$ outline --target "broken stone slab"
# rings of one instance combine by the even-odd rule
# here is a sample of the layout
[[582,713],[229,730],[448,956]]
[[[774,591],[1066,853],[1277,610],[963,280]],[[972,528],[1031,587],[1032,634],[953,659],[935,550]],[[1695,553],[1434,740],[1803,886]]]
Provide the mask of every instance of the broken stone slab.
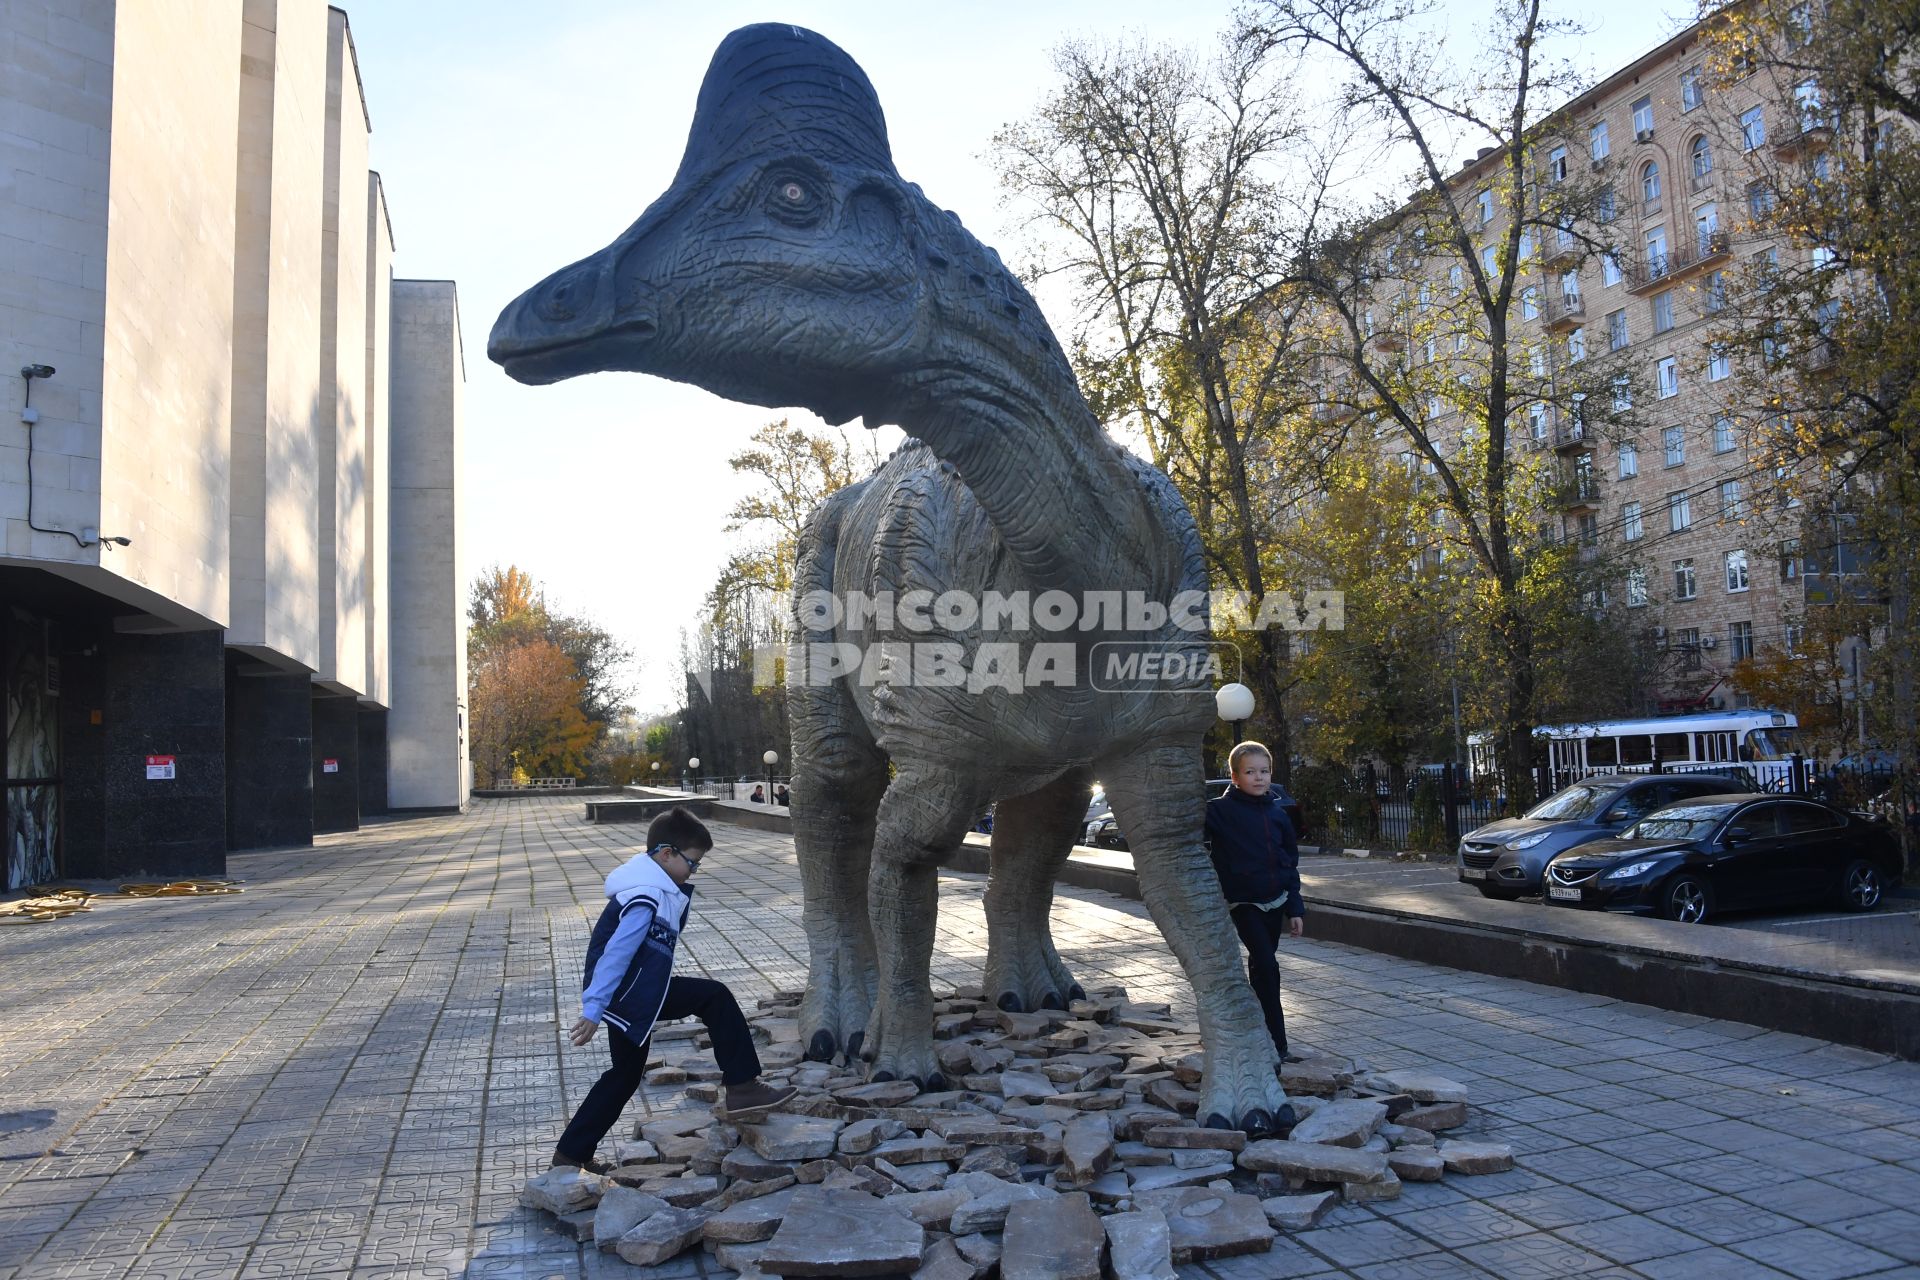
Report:
[[637,1266],[656,1266],[669,1260],[699,1242],[710,1214],[703,1208],[669,1208],[650,1215],[617,1240],[613,1251],[625,1261]]
[[701,1202],[700,1206],[716,1213],[739,1203],[783,1190],[796,1184],[796,1178],[790,1174],[775,1179],[756,1181],[736,1180],[729,1183],[725,1190],[705,1201]]
[[795,1168],[794,1175],[800,1184],[819,1184],[834,1171],[844,1167],[830,1158],[803,1162]]
[[805,1186],[796,1188],[785,1218],[757,1262],[762,1269],[786,1276],[876,1276],[911,1272],[921,1264],[926,1232],[916,1221],[878,1198],[858,1191],[833,1191]]
[[1297,1123],[1290,1133],[1290,1140],[1301,1143],[1321,1143],[1350,1148],[1363,1147],[1387,1117],[1387,1109],[1381,1104],[1353,1099],[1329,1101]]
[[647,1084],[653,1086],[668,1086],[684,1084],[688,1079],[688,1072],[680,1068],[669,1066],[662,1066],[646,1072],[644,1078]]
[[944,1231],[949,1229],[954,1211],[974,1197],[974,1192],[960,1188],[942,1188],[934,1191],[896,1194],[887,1198],[888,1206],[908,1214],[917,1224],[930,1229]]
[[558,1234],[576,1242],[589,1243],[594,1240],[594,1223],[597,1210],[593,1210],[564,1215],[556,1218],[554,1229]]
[[1245,1193],[1201,1187],[1190,1187],[1140,1193],[1135,1199],[1138,1207],[1159,1209],[1165,1216],[1170,1230],[1172,1259],[1177,1265],[1270,1250],[1276,1231],[1266,1218],[1260,1199]]
[[877,1196],[886,1197],[898,1193],[901,1187],[880,1170],[871,1166],[863,1165],[853,1168],[836,1167],[829,1172],[819,1185],[828,1190],[860,1190]]
[[1503,1143],[1448,1140],[1439,1143],[1436,1149],[1446,1171],[1466,1175],[1496,1174],[1513,1168],[1513,1153],[1510,1145]]
[[918,1268],[912,1272],[910,1280],[975,1280],[982,1272],[963,1256],[951,1239],[941,1239],[927,1248]]
[[838,1136],[836,1149],[843,1154],[860,1154],[870,1151],[881,1143],[898,1137],[905,1132],[905,1127],[896,1121],[885,1119],[868,1119],[851,1122]]
[[1315,1182],[1377,1181],[1387,1176],[1387,1157],[1378,1153],[1314,1143],[1300,1143],[1287,1140],[1270,1139],[1251,1142],[1238,1158],[1238,1164],[1247,1170],[1278,1172]]
[[1245,1148],[1248,1139],[1246,1134],[1237,1130],[1204,1128],[1188,1125],[1170,1125],[1148,1130],[1143,1139],[1145,1146],[1177,1150],[1207,1150],[1237,1153]]
[[713,1256],[720,1266],[736,1273],[737,1280],[777,1280],[773,1273],[762,1270],[758,1265],[759,1260],[766,1250],[765,1242],[751,1244],[716,1244],[711,1246]]
[[1385,1178],[1371,1182],[1349,1182],[1341,1184],[1343,1197],[1349,1203],[1363,1204],[1398,1199],[1402,1193],[1403,1182],[1390,1168]]
[[[953,1212],[949,1228],[955,1235],[1002,1230],[1011,1206],[1022,1201],[1055,1198],[1059,1193],[1041,1184],[1006,1182],[995,1179],[997,1185],[976,1192],[975,1196]],[[955,1175],[955,1177],[977,1178],[982,1175]]]
[[1411,1146],[1432,1148],[1436,1140],[1432,1131],[1390,1123],[1381,1126],[1376,1136],[1385,1137],[1393,1147],[1399,1148]]
[[1283,1063],[1281,1069],[1281,1083],[1287,1095],[1308,1094],[1330,1097],[1351,1080],[1332,1063],[1324,1060],[1311,1060],[1299,1063]]
[[835,1154],[837,1140],[844,1121],[776,1112],[759,1121],[741,1126],[742,1137],[747,1146],[767,1161],[796,1162],[827,1158]]
[[1390,1152],[1388,1156],[1389,1169],[1403,1181],[1429,1182],[1441,1180],[1445,1166],[1444,1161],[1436,1149],[1429,1147],[1403,1147]]
[[1340,1195],[1332,1190],[1323,1192],[1276,1196],[1262,1201],[1262,1207],[1270,1224],[1282,1231],[1304,1231],[1310,1229],[1340,1201]]
[[1058,1088],[1040,1072],[1005,1070],[999,1074],[999,1093],[1005,1098],[1015,1101],[1050,1098],[1059,1092]]
[[1020,1164],[1025,1155],[1024,1148],[972,1147],[958,1165],[958,1172],[984,1172],[1000,1178],[1015,1178],[1019,1176]]
[[943,1185],[951,1167],[944,1161],[917,1162],[899,1166],[884,1158],[873,1158],[870,1168],[912,1193],[938,1189]]
[[669,1208],[663,1199],[631,1188],[615,1186],[603,1195],[594,1213],[591,1237],[599,1249],[611,1251],[619,1239],[650,1216]]
[[1101,1221],[1110,1248],[1108,1264],[1113,1280],[1177,1280],[1172,1259],[1171,1231],[1164,1213],[1157,1208],[1133,1210],[1109,1215]]
[[697,1113],[684,1112],[645,1120],[637,1124],[636,1137],[658,1146],[664,1139],[684,1137],[698,1132],[711,1123],[711,1117]]
[[966,1154],[966,1145],[935,1137],[900,1137],[881,1142],[855,1159],[853,1163],[883,1159],[898,1165],[943,1161],[958,1161]]
[[607,1181],[600,1176],[579,1168],[563,1166],[551,1169],[527,1181],[521,1193],[521,1203],[553,1214],[558,1217],[588,1210],[596,1206],[608,1187]]
[[688,1166],[684,1161],[656,1161],[647,1163],[624,1165],[614,1168],[605,1177],[614,1183],[630,1187],[638,1187],[647,1182],[661,1178],[676,1177],[685,1172]]
[[1195,1052],[1166,1063],[1167,1067],[1179,1083],[1190,1086],[1200,1084],[1204,1078],[1205,1056],[1203,1052]]
[[1125,1102],[1126,1094],[1120,1089],[1093,1089],[1095,1090],[1067,1092],[1056,1095],[1051,1101],[1056,1105],[1067,1106],[1084,1111],[1102,1111],[1117,1108]]
[[1013,1204],[1006,1217],[1000,1273],[1003,1280],[1101,1280],[1105,1235],[1085,1193],[1069,1193],[1046,1199]]
[[636,1139],[614,1140],[608,1144],[607,1158],[610,1164],[615,1166],[650,1162],[659,1159],[659,1151],[652,1142]]
[[1092,1201],[1097,1204],[1114,1205],[1130,1200],[1132,1193],[1130,1181],[1126,1171],[1117,1169],[1100,1176],[1084,1188]]
[[1092,1112],[1079,1117],[1064,1126],[1061,1142],[1062,1171],[1066,1180],[1073,1186],[1087,1186],[1111,1166],[1116,1153],[1112,1124],[1104,1112]]
[[1003,1254],[1003,1243],[1001,1233],[996,1232],[966,1234],[953,1237],[953,1242],[963,1257],[976,1266],[983,1275],[999,1264]]
[[704,1238],[716,1243],[751,1243],[771,1239],[786,1215],[796,1188],[744,1201],[713,1215],[705,1221]]
[[1207,1149],[1175,1149],[1165,1153],[1170,1157],[1169,1163],[1178,1168],[1191,1170],[1205,1168],[1231,1159],[1233,1153]]
[[793,1174],[793,1163],[784,1161],[770,1160],[745,1145],[727,1153],[719,1163],[717,1171],[730,1178],[751,1181],[769,1180]]
[[1187,1115],[1196,1113],[1200,1100],[1200,1095],[1197,1091],[1184,1087],[1169,1077],[1152,1082],[1145,1088],[1144,1095],[1147,1101],[1172,1111]]
[[1191,1168],[1182,1168],[1177,1165],[1152,1167],[1129,1171],[1132,1191],[1136,1193],[1200,1185],[1217,1178],[1231,1175],[1234,1167],[1230,1159]]
[[1467,1104],[1459,1102],[1446,1102],[1419,1106],[1408,1110],[1397,1117],[1397,1123],[1404,1127],[1423,1129],[1432,1132],[1459,1127],[1467,1122]]
[[1164,1165],[1172,1162],[1171,1153],[1165,1149],[1150,1147],[1142,1141],[1118,1142],[1115,1147],[1115,1158],[1121,1163],[1130,1167]]
[[857,1085],[833,1090],[834,1096],[841,1101],[874,1107],[885,1107],[898,1106],[911,1101],[920,1095],[920,1087],[910,1080],[894,1080]]
[[716,1176],[682,1176],[684,1177],[654,1179],[640,1185],[639,1190],[661,1198],[670,1206],[680,1208],[696,1206],[716,1195],[722,1190],[721,1179]]
[[1465,1103],[1469,1101],[1467,1086],[1429,1071],[1415,1070],[1376,1072],[1368,1078],[1367,1085],[1384,1093],[1404,1093],[1420,1104],[1446,1103]]

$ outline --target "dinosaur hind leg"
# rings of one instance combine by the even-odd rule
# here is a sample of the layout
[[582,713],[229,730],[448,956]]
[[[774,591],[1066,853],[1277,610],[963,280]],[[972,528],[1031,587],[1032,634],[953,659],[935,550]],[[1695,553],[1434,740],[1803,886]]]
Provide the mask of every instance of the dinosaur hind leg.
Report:
[[795,771],[790,787],[794,838],[803,891],[803,923],[809,946],[809,978],[800,1013],[801,1042],[810,1058],[826,1061],[843,1052],[849,1060],[859,1054],[875,997],[877,976],[874,941],[868,906],[868,881],[878,805],[887,785],[887,764],[843,687],[837,682],[822,686],[795,685],[788,691]]
[[988,999],[1011,1012],[1060,1007],[1085,994],[1057,954],[1050,933],[1050,913],[1056,879],[1081,831],[1090,795],[1090,771],[1077,768],[1032,793],[1003,800],[996,806],[991,848],[991,879],[984,899],[990,942],[983,986]]

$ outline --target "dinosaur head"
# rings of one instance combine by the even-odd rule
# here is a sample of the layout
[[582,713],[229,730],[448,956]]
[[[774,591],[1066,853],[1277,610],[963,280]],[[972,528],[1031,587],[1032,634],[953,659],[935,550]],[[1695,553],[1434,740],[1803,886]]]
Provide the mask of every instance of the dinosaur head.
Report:
[[766,406],[802,405],[835,422],[883,409],[887,378],[907,365],[922,325],[914,224],[925,202],[895,171],[879,102],[865,74],[842,50],[811,30],[765,23],[735,31],[721,44],[703,82],[684,158],[671,185],[628,230],[603,250],[546,278],[504,309],[492,330],[487,354],[521,383],[547,383],[594,371],[630,369],[698,385],[728,398]]

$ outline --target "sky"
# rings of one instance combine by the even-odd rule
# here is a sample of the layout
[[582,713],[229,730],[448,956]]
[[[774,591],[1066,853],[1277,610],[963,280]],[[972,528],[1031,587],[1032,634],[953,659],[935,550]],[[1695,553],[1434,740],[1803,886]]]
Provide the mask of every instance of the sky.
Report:
[[[463,579],[490,565],[518,564],[544,586],[551,605],[596,620],[634,650],[633,701],[642,715],[676,706],[680,635],[697,627],[702,598],[739,537],[725,532],[728,512],[750,483],[726,465],[757,427],[782,416],[813,426],[813,417],[730,403],[697,389],[634,373],[600,373],[540,388],[517,385],[485,358],[485,340],[500,309],[536,281],[614,240],[668,184],[680,158],[700,80],[715,47],[731,29],[770,19],[810,27],[843,46],[868,73],[886,114],[897,168],[987,243],[1012,248],[1019,211],[1006,209],[985,154],[995,130],[1030,113],[1053,82],[1048,52],[1065,38],[1128,36],[1199,47],[1226,25],[1232,0],[1002,0],[933,6],[892,0],[791,0],[775,8],[726,0],[543,0],[345,0],[373,127],[371,148],[392,215],[395,275],[456,281],[465,349]],[[1617,68],[1685,26],[1692,8],[1678,0],[1569,0],[1563,11],[1590,29],[1579,47],[1562,50],[1601,74]],[[1439,0],[1451,43],[1470,47],[1485,3]],[[1038,297],[1058,333],[1070,329],[1061,298]]]

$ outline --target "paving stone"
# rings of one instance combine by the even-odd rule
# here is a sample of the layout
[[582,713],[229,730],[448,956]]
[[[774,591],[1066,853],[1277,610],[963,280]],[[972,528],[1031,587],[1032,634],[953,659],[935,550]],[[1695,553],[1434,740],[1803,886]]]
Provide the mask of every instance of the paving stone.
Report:
[[950,1170],[950,1166],[944,1162],[922,1162],[898,1166],[883,1158],[875,1158],[872,1162],[872,1168],[908,1191],[921,1192],[938,1189],[942,1186]]
[[1147,1131],[1143,1139],[1144,1146],[1180,1150],[1204,1150],[1237,1153],[1245,1148],[1248,1140],[1246,1133],[1237,1130],[1206,1128],[1188,1125],[1158,1127]]
[[1173,1262],[1180,1264],[1268,1251],[1276,1233],[1257,1198],[1244,1193],[1193,1187],[1139,1193],[1136,1197],[1138,1207],[1158,1209],[1165,1215],[1170,1230]]
[[594,1226],[596,1211],[590,1210],[560,1216],[555,1219],[556,1232],[575,1242],[590,1242],[594,1240]]
[[818,1185],[828,1190],[858,1190],[882,1197],[890,1196],[899,1192],[900,1186],[879,1169],[869,1165],[863,1165],[851,1168],[834,1167]]
[[909,1080],[897,1080],[864,1084],[835,1090],[833,1095],[842,1101],[866,1106],[879,1107],[897,1106],[911,1101],[920,1095],[919,1087]]
[[1364,1204],[1400,1199],[1403,1189],[1402,1180],[1390,1169],[1385,1177],[1374,1181],[1350,1181],[1341,1184],[1343,1198],[1347,1203]]
[[1420,1070],[1399,1070],[1375,1073],[1368,1077],[1368,1085],[1384,1093],[1404,1093],[1420,1104],[1446,1103],[1465,1103],[1469,1101],[1468,1091],[1465,1085],[1436,1073]]
[[[1036,1183],[1013,1183],[994,1180],[998,1185],[976,1191],[974,1197],[952,1212],[949,1229],[956,1235],[1002,1230],[1011,1205],[1024,1200],[1052,1199],[1060,1193]],[[980,1175],[955,1175],[975,1178]]]
[[709,1213],[703,1209],[670,1207],[650,1215],[616,1241],[613,1251],[623,1260],[637,1266],[656,1266],[671,1259],[700,1241]]
[[931,1191],[897,1194],[887,1197],[889,1207],[906,1213],[916,1222],[926,1228],[943,1231],[948,1230],[955,1210],[975,1197],[975,1192],[964,1188],[943,1188]]
[[1445,1166],[1442,1157],[1436,1149],[1421,1147],[1399,1148],[1388,1153],[1388,1167],[1399,1178],[1406,1181],[1425,1182],[1436,1182],[1441,1180]]
[[1351,1148],[1361,1148],[1386,1120],[1386,1109],[1382,1104],[1349,1099],[1328,1102],[1297,1123],[1289,1135],[1291,1141],[1302,1143],[1322,1143]]
[[837,1150],[843,1154],[860,1154],[870,1151],[882,1142],[899,1137],[906,1129],[897,1121],[876,1118],[860,1120],[849,1123],[839,1134],[837,1140]]
[[1000,1273],[1002,1280],[1100,1280],[1106,1241],[1102,1226],[1085,1193],[1068,1193],[1048,1199],[1014,1203],[1006,1217]]
[[1436,1150],[1447,1172],[1478,1175],[1499,1173],[1514,1168],[1512,1147],[1502,1143],[1447,1140],[1439,1143]]
[[795,1166],[792,1161],[770,1160],[749,1147],[743,1146],[727,1153],[719,1163],[718,1172],[730,1178],[752,1181],[764,1181],[792,1175]]
[[1200,1099],[1200,1093],[1179,1084],[1170,1077],[1165,1079],[1157,1080],[1147,1086],[1144,1095],[1146,1100],[1164,1108],[1186,1115],[1193,1115],[1197,1110]]
[[758,1262],[762,1269],[788,1276],[871,1276],[910,1272],[920,1265],[926,1236],[920,1225],[879,1198],[855,1191],[831,1191],[805,1186],[796,1188],[785,1218]]
[[616,1186],[609,1189],[599,1202],[595,1214],[591,1237],[600,1249],[611,1251],[618,1239],[647,1218],[669,1207],[661,1198],[631,1188]]
[[1063,1179],[1071,1186],[1085,1187],[1105,1172],[1113,1163],[1115,1145],[1111,1122],[1104,1113],[1091,1113],[1068,1123],[1064,1128],[1061,1142]]
[[676,1178],[655,1179],[640,1185],[640,1190],[660,1198],[672,1207],[688,1207],[698,1205],[722,1191],[721,1179],[716,1176],[684,1176]]
[[838,1136],[844,1125],[843,1121],[775,1112],[762,1120],[741,1126],[743,1141],[758,1155],[769,1162],[797,1162],[827,1158],[835,1154]]
[[1378,1181],[1388,1173],[1387,1158],[1382,1154],[1312,1143],[1299,1143],[1285,1140],[1270,1139],[1251,1142],[1238,1158],[1239,1167],[1251,1170],[1278,1172],[1318,1182]]
[[884,1141],[874,1147],[867,1153],[856,1158],[856,1162],[863,1160],[885,1159],[897,1165],[937,1162],[958,1161],[966,1155],[966,1148],[963,1144],[947,1141],[937,1136],[925,1137],[907,1136]]
[[999,1093],[1008,1100],[1023,1100],[1051,1098],[1061,1091],[1040,1072],[1005,1070],[998,1075]]
[[521,1203],[561,1216],[591,1209],[597,1204],[607,1188],[606,1180],[595,1174],[573,1167],[562,1167],[548,1170],[528,1180],[521,1193]]
[[912,1272],[911,1280],[977,1280],[984,1272],[961,1254],[951,1238],[936,1241],[926,1249],[919,1267]]
[[1333,1191],[1274,1196],[1262,1201],[1262,1209],[1271,1225],[1280,1230],[1291,1231],[1303,1231],[1312,1228],[1332,1209],[1341,1202],[1341,1195]]
[[1190,1168],[1182,1168],[1177,1165],[1161,1166],[1128,1171],[1134,1193],[1203,1184],[1216,1178],[1232,1175],[1234,1166],[1225,1160]]
[[962,1256],[975,1265],[984,1274],[999,1264],[1003,1253],[1003,1237],[999,1232],[965,1234],[954,1236],[952,1240]]
[[718,1243],[753,1243],[771,1238],[786,1215],[793,1196],[799,1188],[795,1187],[766,1196],[747,1200],[716,1213],[705,1222],[704,1235],[707,1240]]
[[790,1174],[778,1178],[758,1181],[735,1180],[717,1195],[701,1203],[700,1207],[706,1208],[716,1213],[739,1203],[783,1190],[796,1184],[798,1180]]
[[1437,1131],[1460,1127],[1467,1122],[1467,1107],[1465,1103],[1453,1102],[1419,1106],[1402,1113],[1396,1118],[1396,1123],[1406,1127]]
[[1130,1200],[1132,1192],[1129,1176],[1125,1171],[1117,1169],[1100,1176],[1084,1188],[1094,1203],[1104,1205],[1114,1205]]
[[1113,1280],[1178,1280],[1173,1264],[1171,1231],[1164,1213],[1157,1208],[1132,1210],[1109,1215],[1101,1220],[1109,1248],[1108,1264]]
[[714,1259],[720,1266],[736,1273],[736,1280],[761,1280],[775,1274],[761,1269],[757,1263],[766,1251],[766,1244],[762,1242],[750,1244],[731,1244],[723,1243],[712,1246]]

